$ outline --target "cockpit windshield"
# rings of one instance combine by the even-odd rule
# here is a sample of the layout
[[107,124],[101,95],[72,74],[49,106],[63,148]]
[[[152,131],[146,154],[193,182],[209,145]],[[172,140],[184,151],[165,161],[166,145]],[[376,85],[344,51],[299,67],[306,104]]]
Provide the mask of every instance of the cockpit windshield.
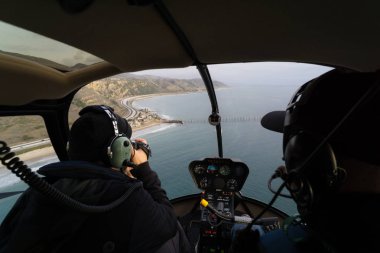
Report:
[[[208,117],[211,113],[211,107],[207,93],[195,67],[181,69],[168,69],[144,71],[120,75],[94,82],[78,93],[74,100],[72,107],[73,111],[78,112],[77,105],[92,103],[111,103],[115,110],[128,118],[134,130],[133,137],[143,137],[148,139],[153,151],[151,163],[157,170],[170,199],[199,192],[189,174],[188,166],[191,161],[206,157],[217,157],[218,153],[215,127],[209,124]],[[244,195],[266,202],[273,196],[267,188],[267,181],[277,167],[282,163],[282,135],[263,129],[260,124],[261,117],[270,111],[284,109],[295,90],[305,82],[331,69],[330,68],[316,65],[291,63],[249,63],[245,64],[229,64],[208,66],[215,87],[221,118],[224,156],[241,160],[249,166],[250,172],[242,191]],[[296,213],[293,201],[281,199],[274,205],[287,213]],[[112,102],[96,99],[97,94],[107,94]]]
[[[79,110],[87,105],[106,104],[114,108],[117,113],[127,119],[133,129],[132,138],[142,137],[147,139],[152,149],[151,166],[158,173],[163,187],[171,199],[200,192],[189,173],[189,164],[196,159],[219,157],[215,127],[209,124],[208,118],[211,113],[210,101],[204,85],[195,66],[183,69],[159,70],[144,71],[118,75],[93,82],[81,89],[75,96],[70,107],[69,120],[70,125],[77,118]],[[247,63],[242,64],[210,65],[209,69],[215,87],[221,118],[224,157],[244,162],[249,167],[249,175],[241,191],[243,195],[267,203],[273,195],[267,188],[268,180],[278,166],[283,164],[282,158],[282,135],[263,129],[260,124],[261,117],[270,111],[284,109],[293,93],[304,83],[326,72],[332,68],[315,65],[292,63]],[[295,213],[296,209],[293,200],[279,199],[273,206],[289,214]],[[24,142],[31,142],[46,138],[46,136],[34,136]],[[6,191],[21,189],[16,182],[10,189],[8,184]],[[3,120],[1,127],[15,133],[12,129],[12,125],[6,126]],[[11,207],[11,204],[6,204],[7,199],[2,199],[1,205]],[[32,127],[37,129],[43,126],[41,121],[40,126],[36,123]],[[0,180],[6,176],[5,172],[0,175]],[[4,208],[1,216],[5,216],[7,212]],[[224,168],[222,173],[227,173],[229,168]],[[0,184],[0,192],[5,191]],[[8,136],[2,136],[5,140]]]

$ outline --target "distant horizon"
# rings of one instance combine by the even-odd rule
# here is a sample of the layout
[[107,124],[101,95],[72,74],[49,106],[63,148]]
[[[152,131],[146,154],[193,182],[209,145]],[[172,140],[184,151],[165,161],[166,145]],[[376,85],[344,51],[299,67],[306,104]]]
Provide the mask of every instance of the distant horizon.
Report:
[[[240,63],[222,64],[208,65],[210,73],[213,80],[222,82],[229,86],[234,85],[290,85],[299,86],[308,81],[334,68],[318,65],[301,63],[281,62],[256,62],[254,63]],[[200,79],[201,77],[195,66],[185,67],[187,68],[165,69],[144,70],[143,71],[124,73],[142,76],[152,76],[164,78],[187,79]]]

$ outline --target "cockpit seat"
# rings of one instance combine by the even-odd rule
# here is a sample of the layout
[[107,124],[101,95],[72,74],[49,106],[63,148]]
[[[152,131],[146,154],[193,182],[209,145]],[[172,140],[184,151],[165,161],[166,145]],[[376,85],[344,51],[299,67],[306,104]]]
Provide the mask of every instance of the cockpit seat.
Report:
[[189,253],[194,251],[192,250],[191,250],[189,242],[183,229],[180,223],[178,221],[178,230],[175,236],[170,239],[161,246],[156,252],[157,253]]

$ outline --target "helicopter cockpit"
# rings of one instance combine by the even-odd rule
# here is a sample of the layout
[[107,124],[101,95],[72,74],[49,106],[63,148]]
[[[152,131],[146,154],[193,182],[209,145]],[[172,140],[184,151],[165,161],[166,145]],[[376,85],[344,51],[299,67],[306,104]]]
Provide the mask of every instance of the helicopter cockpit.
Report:
[[[379,29],[378,1],[370,1],[365,4],[352,4],[345,1],[336,1],[326,4],[320,3],[285,1],[199,1],[147,0],[103,1],[93,0],[25,1],[4,0],[0,5],[0,74],[1,78],[0,107],[0,160],[0,223],[20,196],[30,186],[69,206],[76,206],[83,211],[98,212],[110,210],[103,207],[84,205],[55,190],[35,172],[42,165],[69,160],[67,149],[71,126],[84,106],[106,104],[112,107],[136,129],[132,138],[145,137],[154,151],[150,162],[156,168],[178,219],[193,249],[199,252],[227,252],[233,246],[236,230],[244,228],[263,234],[283,227],[285,220],[296,213],[296,206],[287,193],[280,193],[286,186],[273,180],[276,169],[283,161],[283,135],[270,133],[261,127],[260,121],[267,112],[286,107],[292,94],[303,84],[334,68],[359,72],[373,72],[380,68],[379,33],[373,32]],[[289,198],[278,199],[281,195]]]

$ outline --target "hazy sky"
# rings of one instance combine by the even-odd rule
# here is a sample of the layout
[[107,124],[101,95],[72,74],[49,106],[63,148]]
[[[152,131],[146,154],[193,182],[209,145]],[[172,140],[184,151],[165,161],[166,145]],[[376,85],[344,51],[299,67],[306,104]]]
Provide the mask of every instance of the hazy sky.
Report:
[[[261,62],[259,63],[244,63],[228,64],[210,65],[209,69],[212,79],[215,80],[221,81],[229,85],[250,85],[254,84],[258,85],[262,84],[269,85],[292,85],[299,86],[313,78],[319,76],[332,68],[317,65],[298,63]],[[186,68],[178,69],[165,69],[141,71],[132,74],[145,75],[151,75],[183,79],[201,78],[195,66]]]

